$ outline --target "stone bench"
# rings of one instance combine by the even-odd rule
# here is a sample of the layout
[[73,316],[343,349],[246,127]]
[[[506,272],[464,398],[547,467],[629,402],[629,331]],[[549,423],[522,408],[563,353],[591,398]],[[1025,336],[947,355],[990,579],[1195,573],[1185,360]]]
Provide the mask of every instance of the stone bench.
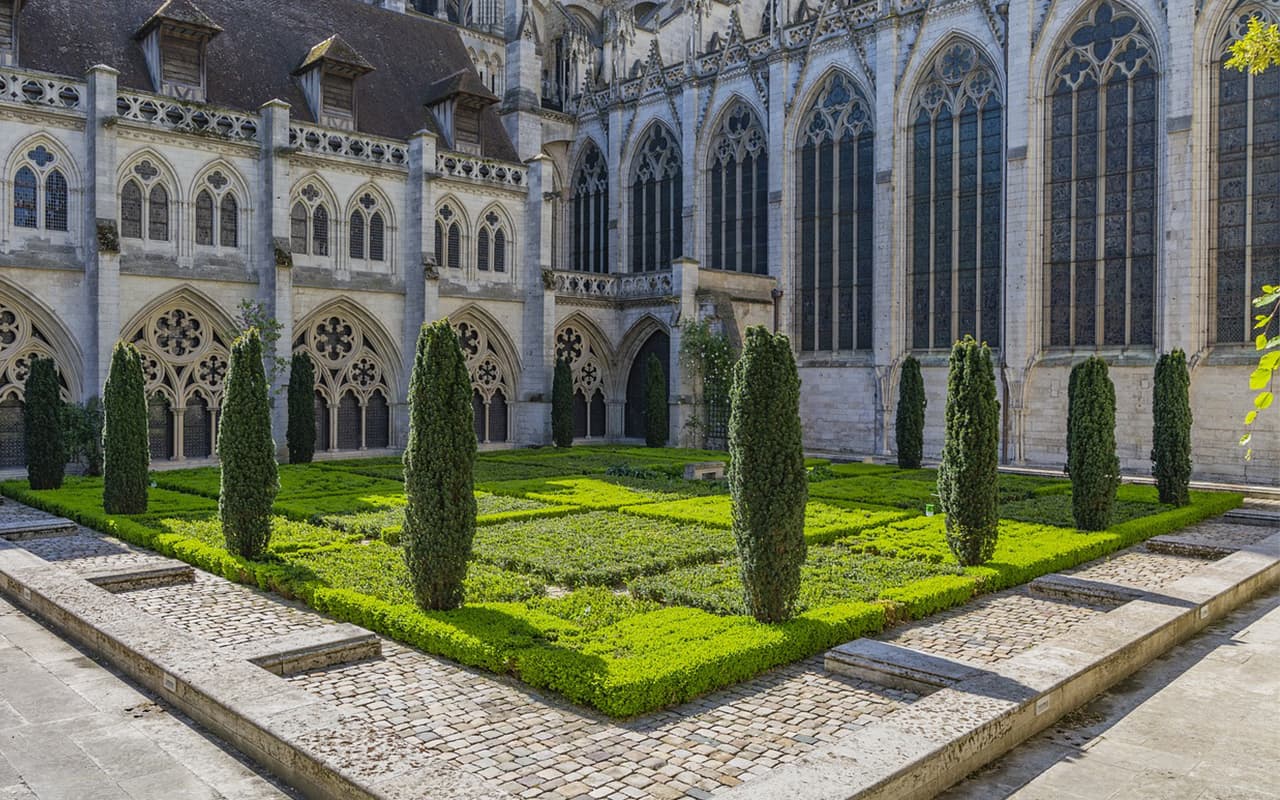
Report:
[[726,462],[696,462],[686,464],[684,470],[684,479],[689,480],[716,480],[725,478]]

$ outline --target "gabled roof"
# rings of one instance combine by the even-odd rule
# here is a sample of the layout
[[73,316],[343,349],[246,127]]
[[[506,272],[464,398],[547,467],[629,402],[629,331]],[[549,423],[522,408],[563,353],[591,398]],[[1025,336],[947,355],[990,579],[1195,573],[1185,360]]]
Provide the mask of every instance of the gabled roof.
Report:
[[294,70],[294,74],[298,74],[321,62],[331,62],[342,67],[351,72],[362,74],[373,71],[374,67],[338,34],[333,35],[311,48],[301,64]]
[[164,22],[173,23],[180,27],[194,29],[210,35],[215,35],[223,30],[218,24],[190,0],[164,0],[160,7],[156,9],[137,31],[136,38],[142,39],[156,26]]
[[[360,79],[360,132],[405,140],[418,130],[437,132],[433,115],[425,107],[429,88],[463,70],[480,82],[456,27],[420,14],[395,12],[355,0],[198,0],[200,7],[223,26],[224,31],[209,42],[206,52],[208,103],[252,112],[276,97],[291,104],[291,117],[301,122],[314,122],[299,79],[291,75],[318,43],[329,39],[335,32],[375,70]],[[106,64],[119,70],[118,83],[122,90],[153,91],[142,48],[133,35],[157,13],[157,0],[113,0],[109,3],[86,3],[81,0],[44,0],[28,3],[18,20],[22,67],[81,78],[94,64]],[[493,106],[481,111],[482,155],[512,161],[518,157]],[[160,8],[191,9],[191,0],[173,0]]]
[[424,103],[430,105],[460,95],[465,95],[483,105],[490,105],[500,100],[487,88],[474,70],[460,70],[438,81],[427,88]]

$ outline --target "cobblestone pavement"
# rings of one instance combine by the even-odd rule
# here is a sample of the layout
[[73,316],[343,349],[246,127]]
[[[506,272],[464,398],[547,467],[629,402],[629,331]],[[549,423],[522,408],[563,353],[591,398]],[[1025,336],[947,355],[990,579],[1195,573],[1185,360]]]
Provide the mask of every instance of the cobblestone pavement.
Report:
[[[1276,529],[1266,526],[1214,521],[1209,521],[1200,524],[1191,529],[1175,532],[1173,535],[1179,538],[1192,538],[1205,543],[1238,549],[1256,544],[1276,532]],[[1279,507],[1280,501],[1274,501]]]
[[[471,669],[383,640],[384,658],[300,674],[289,681],[330,700],[368,725],[403,736],[522,797],[704,797],[803,756],[821,744],[878,721],[915,701],[915,695],[825,673],[820,656],[789,665],[678,707],[627,721],[614,721],[523,685],[517,680]],[[981,597],[969,604],[883,633],[881,639],[975,663],[995,663],[1104,614],[1114,606],[1035,596],[1022,587]],[[196,584],[140,590],[121,595],[143,610],[220,646],[228,646],[331,623],[321,615],[283,599],[197,571]],[[1207,563],[1200,559],[1151,553],[1140,546],[1078,569],[1079,576],[1156,589]],[[25,542],[32,551],[81,570],[99,568],[102,559],[145,559],[158,557],[83,528],[78,536]],[[1179,532],[1184,538],[1204,529],[1204,536],[1248,538],[1234,526],[1215,523]]]

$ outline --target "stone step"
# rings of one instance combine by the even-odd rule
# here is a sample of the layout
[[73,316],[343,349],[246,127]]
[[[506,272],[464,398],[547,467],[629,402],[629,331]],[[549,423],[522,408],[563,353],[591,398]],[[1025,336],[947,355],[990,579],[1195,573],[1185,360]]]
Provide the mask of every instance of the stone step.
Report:
[[1264,510],[1270,510],[1280,512],[1280,497],[1247,496],[1243,500],[1242,506],[1246,508]]
[[955,660],[932,655],[913,649],[872,639],[857,639],[827,651],[824,657],[824,668],[829,672],[865,680],[892,688],[902,689],[924,694],[948,687],[982,672],[980,668]]
[[1147,540],[1145,545],[1151,552],[1211,560],[1218,560],[1238,551],[1240,547],[1183,536],[1171,535],[1160,535]]
[[51,518],[6,520],[0,520],[0,539],[11,541],[22,541],[36,539],[61,537],[75,534],[79,528],[76,522],[60,517]]
[[1090,580],[1062,574],[1050,574],[1034,579],[1028,586],[1029,591],[1045,597],[1070,601],[1082,601],[1090,603],[1105,603],[1122,604],[1142,597],[1144,593],[1135,588],[1113,583]]
[[381,642],[377,636],[365,629],[344,623],[299,631],[242,645],[241,652],[244,658],[254,664],[280,676],[287,676],[307,671],[381,656]]
[[194,583],[194,571],[192,567],[184,563],[167,559],[163,562],[142,565],[127,569],[110,569],[84,573],[84,579],[112,593],[116,593],[167,586]]
[[1220,519],[1225,522],[1271,528],[1280,530],[1280,509],[1255,505],[1231,510],[1224,514]]

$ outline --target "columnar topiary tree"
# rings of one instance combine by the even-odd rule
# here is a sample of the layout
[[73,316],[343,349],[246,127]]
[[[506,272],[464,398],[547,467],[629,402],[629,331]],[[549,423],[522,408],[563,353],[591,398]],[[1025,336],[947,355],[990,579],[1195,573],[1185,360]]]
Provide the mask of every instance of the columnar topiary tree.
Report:
[[140,354],[132,344],[118,341],[114,349],[108,377],[103,390],[104,421],[102,439],[103,461],[103,505],[106,512],[112,514],[140,514],[146,512],[148,500],[148,473],[150,456],[145,385]]
[[1094,356],[1073,367],[1069,382],[1067,468],[1072,484],[1072,508],[1075,525],[1082,530],[1101,530],[1109,525],[1119,479],[1119,463],[1116,451],[1115,432],[1115,393],[1105,361]]
[[898,466],[903,469],[915,469],[920,467],[923,448],[923,431],[925,415],[926,399],[919,361],[909,355],[904,361],[899,386],[899,395],[896,420],[896,438]]
[[998,478],[999,408],[989,347],[968,336],[954,345],[950,356],[942,462],[938,472],[938,490],[949,546],[962,566],[985,564],[993,555],[998,536]]
[[1191,438],[1192,416],[1189,400],[1189,375],[1184,351],[1178,349],[1161,356],[1156,366],[1153,395],[1153,445],[1151,454],[1160,502],[1182,506],[1189,502],[1189,483],[1191,471]]
[[571,447],[573,440],[573,393],[571,368],[568,360],[559,357],[554,368],[552,394],[552,438],[556,447],[564,448]]
[[647,447],[661,447],[666,444],[668,437],[668,401],[666,375],[661,362],[655,354],[650,353],[646,362],[645,409],[645,438]]
[[732,525],[739,555],[747,611],[762,622],[781,622],[792,615],[800,583],[800,570],[805,558],[804,515],[808,492],[799,409],[800,382],[789,340],[783,334],[772,334],[761,325],[748,329],[742,354],[733,371],[729,433],[730,465],[728,475],[732,499]]
[[314,366],[310,356],[304,353],[297,353],[292,356],[287,402],[288,411],[287,440],[290,463],[311,463],[314,454],[316,434],[315,419],[315,383]]
[[274,442],[272,438],[269,392],[264,371],[262,342],[256,327],[251,327],[233,342],[218,431],[217,448],[222,465],[219,510],[225,541],[229,551],[247,558],[257,558],[265,552],[271,535],[271,508],[278,490],[278,477]]
[[57,489],[62,485],[67,458],[63,437],[63,405],[60,395],[58,371],[52,358],[37,357],[31,359],[24,391],[24,436],[29,482],[33,490]]
[[457,608],[463,601],[463,583],[471,553],[476,517],[476,502],[473,490],[473,473],[477,444],[474,426],[471,383],[457,335],[445,319],[423,326],[419,336],[409,392],[410,431],[404,457],[407,504],[401,539],[416,601],[424,610]]

